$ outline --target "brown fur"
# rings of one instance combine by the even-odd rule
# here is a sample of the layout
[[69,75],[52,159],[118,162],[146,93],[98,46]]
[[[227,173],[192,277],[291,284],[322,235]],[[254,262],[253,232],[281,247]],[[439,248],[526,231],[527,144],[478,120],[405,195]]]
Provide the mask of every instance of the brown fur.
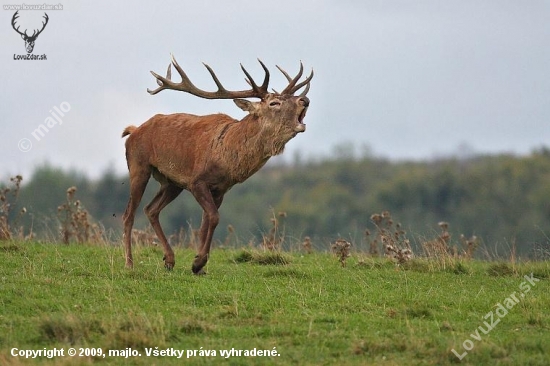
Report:
[[145,211],[164,249],[165,266],[170,269],[175,265],[174,254],[166,239],[158,220],[159,212],[185,189],[191,192],[204,211],[200,231],[200,246],[192,267],[193,273],[200,274],[208,259],[213,234],[219,220],[218,210],[225,194],[233,185],[244,181],[262,167],[271,156],[282,153],[286,143],[306,127],[302,123],[309,101],[305,96],[267,94],[259,103],[235,99],[235,104],[250,113],[239,121],[223,114],[200,116],[188,114],[156,115],[140,126],[127,126],[121,137],[129,136],[126,142],[126,155],[130,176],[130,199],[124,215],[124,238],[126,250],[126,265],[132,268],[131,233],[136,210],[151,174],[161,184],[161,188],[151,203],[145,207]]

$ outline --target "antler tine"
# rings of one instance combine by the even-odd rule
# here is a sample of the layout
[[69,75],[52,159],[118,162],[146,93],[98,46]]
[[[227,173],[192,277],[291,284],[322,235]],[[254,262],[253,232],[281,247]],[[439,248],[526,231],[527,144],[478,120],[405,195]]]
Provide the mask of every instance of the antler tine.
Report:
[[154,95],[161,91],[162,90],[166,89],[166,87],[163,80],[165,80],[166,79],[152,71],[150,71],[150,72],[156,79],[156,81],[159,86],[159,87],[153,90],[147,88],[147,92],[152,95]]
[[240,66],[243,72],[245,73],[246,77],[246,81],[252,88],[255,92],[259,92],[259,88],[251,76],[247,71],[241,63]]
[[170,80],[171,80],[171,65],[173,64],[169,64],[167,70],[166,78]]
[[265,73],[264,79],[262,83],[261,90],[266,92],[267,93],[268,86],[270,77],[270,75],[269,71],[263,62],[259,59],[258,60],[258,61],[261,65]]
[[303,65],[300,60],[300,69],[296,77],[292,78],[285,70],[278,66],[276,66],[286,78],[289,84],[280,94],[288,94],[293,95],[297,91],[306,85],[306,89],[298,96],[302,97],[306,95],[309,90],[310,84],[309,84],[314,75],[313,68],[311,73],[305,80],[298,84],[296,84],[302,75],[303,73]]
[[147,89],[151,96],[165,89],[169,89],[183,91],[202,98],[211,99],[224,99],[247,98],[253,97],[262,98],[269,92],[267,91],[269,80],[269,72],[266,66],[260,60],[260,63],[266,74],[262,85],[258,87],[251,76],[241,64],[241,67],[247,78],[247,81],[252,88],[250,90],[232,91],[225,89],[211,67],[207,64],[203,63],[217,86],[218,90],[214,92],[210,92],[199,89],[194,85],[172,55],[172,64],[181,76],[182,82],[176,83],[171,80],[171,70],[169,66],[166,78],[159,75],[152,71],[152,75],[157,79],[158,88],[154,90]]
[[35,32],[37,37],[45,28],[49,20],[47,13],[44,13],[43,19],[44,18],[45,18],[45,22],[43,22],[43,26],[41,30],[34,30],[32,38],[33,37],[35,37],[35,33],[34,35]]
[[[166,78],[166,79],[170,80],[171,78],[171,64],[169,64],[167,69]],[[163,85],[161,81],[158,78],[157,80],[157,84],[160,86],[162,86]]]
[[276,66],[286,78],[289,83],[292,82],[292,78],[290,76],[287,72],[277,65]]
[[303,92],[298,95],[301,97],[305,97],[309,91],[310,87],[310,86],[309,82],[306,86],[306,87]]
[[[206,67],[218,88],[219,91],[222,91],[227,92],[227,91],[223,86],[216,75],[211,67],[205,63],[202,64]],[[242,65],[241,66],[242,68]]]
[[13,16],[12,19],[12,26],[15,31],[21,35],[27,35],[19,31],[20,26],[19,25],[16,29],[15,25],[16,21],[19,17],[18,11],[16,11]]
[[264,79],[261,86],[259,88],[257,85],[254,80],[241,63],[241,65],[240,65],[243,72],[245,73],[246,77],[246,82],[251,86],[253,90],[259,94],[264,95],[268,93],[268,88],[269,80],[270,76],[269,71],[263,62],[259,59],[258,60],[258,61],[261,65],[265,73]]
[[45,22],[43,22],[43,27],[41,31],[40,32],[44,29],[47,24],[49,20],[49,18],[47,14],[48,13],[44,13],[43,19],[44,18],[45,18]]
[[310,82],[314,75],[313,69],[312,68],[310,75],[302,82],[297,85],[293,88],[292,93],[293,94],[300,89],[305,85],[306,87],[303,92],[298,96],[303,97],[308,93],[310,86]]
[[289,82],[288,86],[280,93],[282,94],[288,94],[292,95],[296,89],[294,89],[295,86],[297,82],[301,77],[303,73],[303,65],[301,61],[300,62],[300,69],[297,75],[292,79],[282,68],[278,67],[282,72],[285,76]]
[[[180,75],[182,79],[182,81],[179,85],[185,86],[189,86],[193,89],[197,89],[190,80],[184,71],[178,63],[175,58],[173,54],[171,54],[171,61],[174,66]],[[181,86],[180,89],[176,89],[179,90],[183,90]]]
[[[186,91],[182,89],[186,86],[190,86],[196,89],[196,88],[191,82],[183,70],[179,65],[171,53],[171,62],[168,66],[166,77],[163,77],[156,73],[152,71],[150,71],[153,76],[157,79],[158,88],[154,90],[147,89],[147,92],[152,95],[154,95],[163,90],[168,89],[179,90]],[[171,66],[174,65],[174,66],[182,78],[182,82],[178,84],[174,83],[171,79]]]
[[163,77],[159,75],[152,71],[149,72],[156,78],[156,81],[159,86],[159,88],[152,90],[148,88],[147,91],[149,94],[154,95],[163,90],[167,88],[167,86],[166,82],[171,80],[171,64],[169,64],[167,70],[166,78]]

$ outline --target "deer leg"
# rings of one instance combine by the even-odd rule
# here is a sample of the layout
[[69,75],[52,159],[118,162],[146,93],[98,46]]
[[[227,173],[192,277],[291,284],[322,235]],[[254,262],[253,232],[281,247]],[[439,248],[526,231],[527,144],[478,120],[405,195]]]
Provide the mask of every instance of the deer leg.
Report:
[[207,264],[213,235],[219,221],[219,214],[218,209],[222,203],[223,197],[223,193],[214,192],[210,191],[206,184],[200,183],[196,183],[190,190],[194,197],[203,209],[202,221],[200,229],[200,239],[201,243],[197,254],[193,262],[192,269],[193,273],[198,275],[205,274],[203,267]]
[[163,247],[165,267],[170,270],[174,267],[175,263],[174,253],[167,240],[159,221],[159,213],[182,192],[182,188],[176,186],[170,183],[162,184],[159,191],[150,203],[146,206],[144,210],[153,228]]
[[135,212],[139,205],[148,182],[150,175],[150,170],[139,170],[137,171],[130,171],[130,198],[123,216],[124,232],[124,239],[126,262],[126,268],[133,268],[133,259],[131,251],[131,246],[132,242],[131,237],[132,229],[134,222]]

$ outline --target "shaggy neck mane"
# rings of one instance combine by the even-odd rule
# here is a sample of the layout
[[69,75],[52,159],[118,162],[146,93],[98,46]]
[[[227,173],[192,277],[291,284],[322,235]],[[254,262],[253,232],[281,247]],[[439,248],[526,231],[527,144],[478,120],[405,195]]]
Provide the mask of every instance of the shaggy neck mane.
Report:
[[282,131],[282,124],[278,124],[275,128],[269,124],[265,123],[259,117],[249,114],[240,121],[233,122],[224,126],[215,144],[214,149],[224,167],[232,167],[227,171],[236,182],[241,182],[245,180],[253,174],[263,166],[271,156],[277,155],[282,153],[288,140],[284,138]]

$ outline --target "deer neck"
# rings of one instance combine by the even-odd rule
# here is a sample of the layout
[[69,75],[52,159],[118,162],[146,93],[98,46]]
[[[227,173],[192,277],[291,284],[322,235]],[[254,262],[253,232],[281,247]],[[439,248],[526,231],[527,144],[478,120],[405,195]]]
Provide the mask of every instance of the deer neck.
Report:
[[252,154],[256,155],[261,160],[268,159],[271,157],[282,153],[288,140],[282,132],[282,124],[275,124],[262,120],[262,118],[251,115],[247,115],[240,123],[242,127],[243,134],[243,138],[246,139],[247,150]]
[[240,121],[227,125],[222,133],[222,139],[219,143],[218,147],[225,164],[232,169],[228,169],[236,182],[242,182],[261,168],[271,156],[277,155],[283,152],[286,143],[288,139],[281,138],[280,128],[273,128],[271,124],[266,123],[256,116],[249,115]]

